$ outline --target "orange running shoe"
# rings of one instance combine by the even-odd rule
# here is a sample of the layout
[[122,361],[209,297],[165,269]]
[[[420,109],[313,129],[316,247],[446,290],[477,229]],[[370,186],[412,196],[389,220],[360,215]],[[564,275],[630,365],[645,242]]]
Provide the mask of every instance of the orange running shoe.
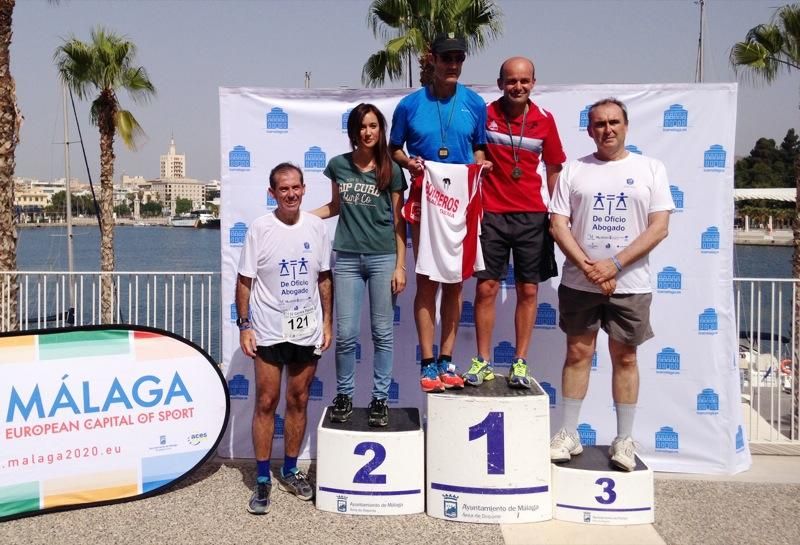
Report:
[[422,368],[422,374],[420,379],[420,383],[422,391],[427,393],[436,392],[443,392],[446,387],[440,378],[438,372],[438,367],[436,362],[429,364]]
[[437,367],[440,381],[443,383],[445,388],[450,389],[464,389],[464,380],[456,371],[456,366],[451,362],[438,362]]

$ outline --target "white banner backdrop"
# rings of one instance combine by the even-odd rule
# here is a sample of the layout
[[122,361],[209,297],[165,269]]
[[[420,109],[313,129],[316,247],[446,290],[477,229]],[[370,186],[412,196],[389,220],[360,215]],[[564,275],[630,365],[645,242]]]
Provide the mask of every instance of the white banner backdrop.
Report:
[[[732,295],[733,156],[736,114],[736,84],[536,86],[534,101],[554,114],[569,161],[595,151],[586,129],[588,104],[611,95],[623,100],[629,107],[628,149],[658,158],[665,163],[676,208],[670,220],[670,235],[651,255],[654,295],[651,316],[656,337],[639,348],[641,387],[634,436],[641,446],[639,451],[655,470],[707,473],[733,473],[749,468],[750,456],[743,434]],[[269,170],[281,161],[291,161],[304,169],[307,190],[303,208],[309,210],[329,200],[331,184],[322,173],[330,157],[349,151],[345,122],[350,109],[362,101],[375,103],[390,122],[395,105],[408,90],[332,90],[220,88],[222,175],[222,361],[231,396],[231,421],[218,453],[226,457],[253,457],[250,433],[254,391],[252,362],[239,351],[234,295],[236,269],[247,226],[257,217],[275,208],[267,192]],[[551,396],[551,426],[560,423],[560,376],[565,350],[564,336],[558,328],[557,277],[540,286],[539,307],[529,360],[533,374]],[[390,405],[423,407],[424,397],[419,388],[418,350],[412,310],[415,287],[412,274],[406,290],[398,297],[395,312],[394,378],[390,392]],[[616,423],[611,395],[611,370],[605,336],[601,331],[589,392],[583,407],[579,431],[585,443],[609,444],[615,434]],[[321,358],[310,396],[308,430],[302,457],[315,456],[315,425],[336,392],[333,347]],[[498,298],[492,360],[504,374],[514,353],[514,289],[512,269]],[[476,352],[473,315],[474,279],[465,284],[462,318],[454,359],[463,371]],[[355,404],[364,407],[370,401],[372,349],[368,313],[363,312]],[[283,404],[278,409],[273,457],[282,456]],[[473,87],[489,102],[500,95],[494,87]],[[409,250],[407,269],[413,271],[413,258]],[[332,236],[336,223],[328,219]]]

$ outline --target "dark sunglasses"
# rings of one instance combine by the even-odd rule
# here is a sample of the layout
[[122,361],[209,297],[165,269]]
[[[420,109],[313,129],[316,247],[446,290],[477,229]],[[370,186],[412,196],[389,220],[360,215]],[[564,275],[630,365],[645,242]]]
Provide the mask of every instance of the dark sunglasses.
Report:
[[463,63],[466,58],[466,54],[460,53],[462,54],[442,54],[438,56],[443,62],[448,63]]

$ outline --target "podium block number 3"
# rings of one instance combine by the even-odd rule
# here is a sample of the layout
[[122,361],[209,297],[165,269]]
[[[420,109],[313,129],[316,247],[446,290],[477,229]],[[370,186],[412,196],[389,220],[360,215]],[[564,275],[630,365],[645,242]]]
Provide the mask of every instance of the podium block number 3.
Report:
[[469,441],[475,440],[485,435],[487,439],[486,444],[486,450],[487,454],[486,465],[488,474],[505,474],[504,433],[504,412],[489,412],[487,416],[480,422],[469,428]]
[[353,479],[353,483],[370,484],[386,484],[386,474],[372,474],[372,472],[380,466],[386,460],[386,450],[382,444],[375,442],[362,442],[357,444],[354,450],[354,454],[364,456],[369,450],[374,453],[373,458],[369,461],[356,472]]
[[610,478],[600,478],[594,483],[602,487],[602,494],[594,497],[598,502],[598,503],[606,505],[614,503],[618,494],[614,491],[615,481]]

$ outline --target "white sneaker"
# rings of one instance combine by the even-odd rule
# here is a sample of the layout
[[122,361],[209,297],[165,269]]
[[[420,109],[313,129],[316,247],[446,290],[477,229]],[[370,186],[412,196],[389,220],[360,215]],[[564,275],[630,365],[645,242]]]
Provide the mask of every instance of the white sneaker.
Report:
[[561,428],[551,440],[550,445],[550,451],[551,461],[555,463],[561,463],[569,461],[572,456],[582,453],[583,449],[578,436],[576,434],[568,432],[565,428]]
[[609,454],[612,464],[619,469],[630,472],[634,470],[637,464],[635,451],[636,445],[633,439],[629,436],[623,438],[618,436],[613,441],[609,449]]

